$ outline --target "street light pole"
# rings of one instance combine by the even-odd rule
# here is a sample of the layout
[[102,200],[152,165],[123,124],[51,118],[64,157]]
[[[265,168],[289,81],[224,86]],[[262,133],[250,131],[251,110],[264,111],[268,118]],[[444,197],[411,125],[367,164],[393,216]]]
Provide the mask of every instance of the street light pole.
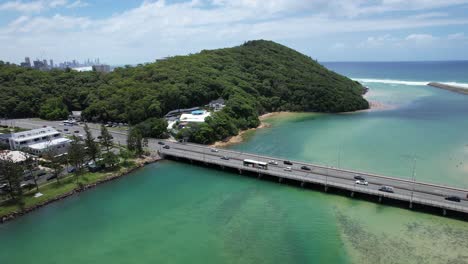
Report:
[[413,161],[412,176],[412,185],[411,198],[410,202],[412,203],[413,201],[413,197],[415,185],[416,168],[416,157],[413,157]]
[[338,166],[336,167],[340,168],[341,156],[341,146],[339,146],[338,149]]

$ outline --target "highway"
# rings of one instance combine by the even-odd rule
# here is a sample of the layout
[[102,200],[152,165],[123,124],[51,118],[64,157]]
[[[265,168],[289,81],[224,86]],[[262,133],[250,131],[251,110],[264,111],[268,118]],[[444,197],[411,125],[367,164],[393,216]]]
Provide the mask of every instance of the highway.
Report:
[[[166,155],[194,160],[217,165],[227,167],[269,175],[283,179],[290,179],[305,183],[312,183],[345,190],[355,193],[363,193],[407,202],[411,204],[421,204],[459,212],[468,213],[468,190],[464,189],[417,181],[363,172],[342,169],[297,161],[292,161],[293,165],[287,165],[283,164],[284,159],[224,149],[218,149],[214,153],[213,148],[203,145],[166,141],[162,141],[171,148],[165,150],[162,145],[158,144],[159,140],[149,139],[149,147],[151,151],[158,151],[162,156]],[[47,126],[52,126],[66,135],[84,135],[83,125],[65,126],[59,121],[48,121],[37,119],[11,119],[0,121],[0,124],[32,129]],[[275,160],[279,165],[269,165],[267,170],[243,166],[243,159],[250,159],[263,162]],[[127,133],[124,129],[107,128],[114,138],[114,142],[121,145],[126,145]],[[100,124],[88,124],[94,137],[98,137],[100,133]],[[367,186],[356,184],[354,177],[361,176],[368,182]],[[394,193],[381,192],[379,188],[384,185],[393,187]],[[461,199],[460,203],[446,200],[446,196],[457,196]],[[300,166],[309,166],[310,171],[302,170]],[[222,156],[227,156],[230,160],[222,160]],[[291,167],[292,171],[285,171],[285,167]]]
[[[161,155],[165,155],[192,160],[238,169],[281,178],[290,179],[301,182],[317,184],[335,188],[347,190],[354,193],[363,193],[403,201],[414,204],[420,204],[464,213],[468,213],[468,203],[467,196],[468,190],[447,186],[433,184],[386,176],[322,166],[308,163],[292,161],[293,165],[285,165],[282,160],[272,157],[265,156],[223,149],[216,149],[216,152],[211,148],[202,145],[165,141],[163,142],[171,148],[165,149],[162,144],[157,146],[158,150]],[[268,164],[268,170],[243,166],[243,159],[250,159],[263,162],[267,162],[274,159],[279,165],[274,165]],[[356,184],[354,177],[359,175],[367,180],[368,186]],[[389,193],[378,190],[383,185],[390,186],[394,188],[394,193]],[[447,201],[445,197],[454,195],[461,198],[460,202]],[[300,166],[307,166],[311,169],[310,171],[302,170]],[[285,171],[285,167],[291,167],[293,171]],[[229,157],[229,160],[222,159],[223,156]]]

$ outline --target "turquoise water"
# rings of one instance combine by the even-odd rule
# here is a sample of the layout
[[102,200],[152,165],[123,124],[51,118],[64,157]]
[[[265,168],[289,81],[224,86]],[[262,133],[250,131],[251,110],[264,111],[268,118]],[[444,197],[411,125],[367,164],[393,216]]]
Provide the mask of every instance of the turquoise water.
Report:
[[[0,263],[253,263],[468,263],[468,222],[431,215],[259,180],[221,171],[168,161],[164,161],[147,167],[119,180],[51,205],[9,223],[0,226]],[[335,115],[313,114],[298,114],[278,116],[265,120],[272,126],[248,134],[243,144],[231,146],[235,149],[285,157],[403,177],[411,175],[412,158],[416,156],[416,179],[467,188],[468,184],[468,97],[424,86],[372,82],[368,99],[384,106],[385,110]],[[371,74],[357,77],[376,78]]]

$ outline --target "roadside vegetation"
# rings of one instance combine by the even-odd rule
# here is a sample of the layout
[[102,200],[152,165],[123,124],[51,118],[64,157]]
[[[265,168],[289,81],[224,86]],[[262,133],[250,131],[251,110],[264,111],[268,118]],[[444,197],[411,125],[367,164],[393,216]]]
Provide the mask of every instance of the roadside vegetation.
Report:
[[[66,155],[59,155],[51,151],[43,155],[41,165],[50,168],[50,173],[46,182],[38,185],[38,176],[32,173],[28,175],[34,175],[31,181],[26,184],[23,180],[25,173],[32,172],[34,161],[31,157],[20,163],[15,163],[6,156],[0,158],[0,218],[11,213],[27,209],[64,195],[73,191],[81,190],[86,186],[123,174],[136,167],[139,159],[148,154],[146,139],[141,136],[130,133],[128,137],[128,148],[115,145],[112,137],[105,126],[101,126],[101,136],[97,139],[93,138],[88,127],[85,126],[85,139],[74,137]],[[42,193],[40,197],[34,197],[38,193]]]
[[111,73],[81,72],[54,70],[46,72],[23,68],[0,62],[0,116],[12,118],[39,116],[48,119],[63,119],[70,110],[83,110],[82,116],[88,121],[115,122],[125,122],[137,127],[142,136],[163,137],[167,134],[162,117],[170,110],[206,105],[209,101],[222,97],[226,100],[226,107],[207,118],[206,123],[181,131],[177,137],[199,143],[210,143],[235,135],[241,130],[258,126],[260,113],[276,111],[297,111],[338,112],[359,110],[368,108],[369,104],[362,96],[364,89],[360,84],[327,69],[309,57],[284,46],[270,41],[259,40],[247,42],[237,47],[213,50],[204,50],[199,53],[186,56],[177,56],[135,67],[128,66],[116,69]]

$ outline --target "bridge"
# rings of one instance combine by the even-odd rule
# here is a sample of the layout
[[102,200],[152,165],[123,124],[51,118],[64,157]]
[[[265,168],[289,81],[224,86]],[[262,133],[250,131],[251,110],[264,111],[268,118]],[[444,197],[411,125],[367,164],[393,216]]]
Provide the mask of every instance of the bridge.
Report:
[[[157,147],[160,155],[164,157],[207,165],[212,165],[235,170],[242,174],[253,174],[259,177],[267,176],[276,179],[280,182],[287,181],[298,183],[302,187],[307,185],[320,186],[326,191],[330,189],[349,193],[352,198],[357,194],[363,195],[380,202],[386,200],[400,203],[406,203],[409,208],[416,206],[423,208],[439,210],[445,216],[449,211],[467,220],[468,210],[468,190],[459,188],[405,179],[330,167],[297,161],[290,161],[292,165],[283,164],[285,160],[261,155],[223,149],[215,149],[202,145],[164,141]],[[243,165],[246,159],[267,163],[267,169]],[[355,176],[361,176],[367,181],[368,185],[356,184]],[[378,190],[383,186],[389,186],[393,187],[393,193]],[[445,200],[449,196],[455,196],[462,198],[460,202]],[[311,170],[303,170],[302,166],[306,166]],[[275,161],[277,165],[268,163],[271,161]]]

